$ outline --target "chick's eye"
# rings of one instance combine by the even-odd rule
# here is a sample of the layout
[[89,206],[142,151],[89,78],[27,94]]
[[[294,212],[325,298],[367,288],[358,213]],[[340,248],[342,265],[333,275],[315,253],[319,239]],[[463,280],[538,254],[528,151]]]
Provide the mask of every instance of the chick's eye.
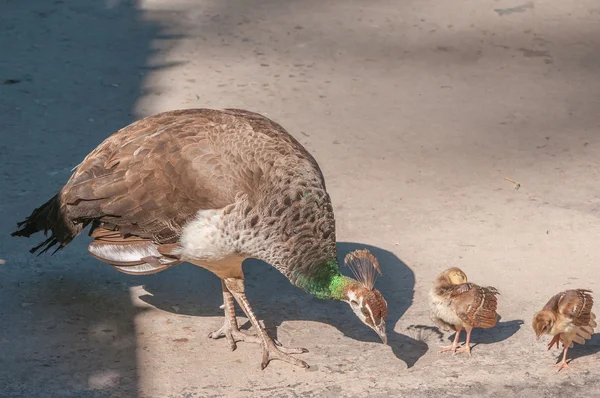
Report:
[[363,315],[367,316],[369,315],[369,311],[365,308],[362,308],[361,310],[363,314]]
[[358,303],[356,300],[352,300],[350,301],[351,305],[355,306],[359,304]]

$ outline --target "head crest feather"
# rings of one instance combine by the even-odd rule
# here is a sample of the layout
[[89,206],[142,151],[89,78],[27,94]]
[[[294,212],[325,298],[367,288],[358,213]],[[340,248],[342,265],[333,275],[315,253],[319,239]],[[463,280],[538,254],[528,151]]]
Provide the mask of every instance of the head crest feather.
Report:
[[377,260],[368,250],[364,249],[365,250],[356,250],[347,254],[344,260],[344,264],[350,268],[358,281],[369,290],[373,290],[378,274],[382,276],[382,273]]

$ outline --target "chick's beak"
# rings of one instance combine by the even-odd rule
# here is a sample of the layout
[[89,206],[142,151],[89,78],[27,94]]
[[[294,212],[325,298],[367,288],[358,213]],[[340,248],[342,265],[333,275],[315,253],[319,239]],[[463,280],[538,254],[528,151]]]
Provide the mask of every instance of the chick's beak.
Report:
[[381,339],[383,343],[387,345],[387,337],[386,333],[385,320],[382,319],[380,323],[374,329]]

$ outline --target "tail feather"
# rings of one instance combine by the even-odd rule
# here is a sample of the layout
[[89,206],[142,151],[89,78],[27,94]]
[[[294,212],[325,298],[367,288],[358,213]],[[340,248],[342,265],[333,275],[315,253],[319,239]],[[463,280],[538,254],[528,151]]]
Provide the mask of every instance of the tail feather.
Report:
[[60,204],[60,194],[57,194],[45,203],[33,211],[24,221],[17,223],[17,230],[10,234],[11,236],[28,237],[38,232],[43,232],[46,237],[50,230],[52,235],[31,249],[30,252],[34,253],[40,250],[38,256],[46,252],[54,246],[59,245],[52,254],[66,246],[88,223],[76,224],[68,220],[63,211]]

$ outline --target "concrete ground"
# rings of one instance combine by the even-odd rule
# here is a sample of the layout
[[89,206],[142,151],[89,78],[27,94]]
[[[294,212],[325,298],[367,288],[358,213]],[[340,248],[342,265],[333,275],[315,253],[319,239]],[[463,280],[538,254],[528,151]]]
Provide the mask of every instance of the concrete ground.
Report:
[[[557,374],[551,366],[560,353],[534,341],[530,318],[554,294],[566,288],[597,288],[599,281],[600,165],[600,7],[595,0],[569,2],[554,0],[357,1],[225,0],[4,0],[0,5],[0,259],[0,384],[0,397],[293,397],[600,396],[600,336],[572,350],[572,369]],[[309,371],[277,361],[260,371],[261,348],[242,343],[231,353],[225,340],[211,341],[205,336],[222,323],[220,284],[214,275],[187,264],[153,276],[130,278],[87,256],[85,235],[55,256],[34,257],[26,251],[38,241],[8,237],[15,224],[62,187],[74,165],[111,133],[139,117],[166,110],[193,107],[238,107],[258,111],[281,123],[313,153],[324,171],[336,213],[340,253],[367,246],[379,257],[385,275],[377,283],[389,303],[389,346],[382,345],[375,334],[360,324],[345,304],[319,301],[292,287],[284,277],[265,264],[247,263],[249,298],[259,316],[283,343],[308,348]],[[451,264],[461,267],[474,282],[497,287],[501,292],[499,309],[502,319],[494,329],[475,332],[473,357],[440,355],[436,347],[451,336],[431,328],[426,299],[433,278]]]

